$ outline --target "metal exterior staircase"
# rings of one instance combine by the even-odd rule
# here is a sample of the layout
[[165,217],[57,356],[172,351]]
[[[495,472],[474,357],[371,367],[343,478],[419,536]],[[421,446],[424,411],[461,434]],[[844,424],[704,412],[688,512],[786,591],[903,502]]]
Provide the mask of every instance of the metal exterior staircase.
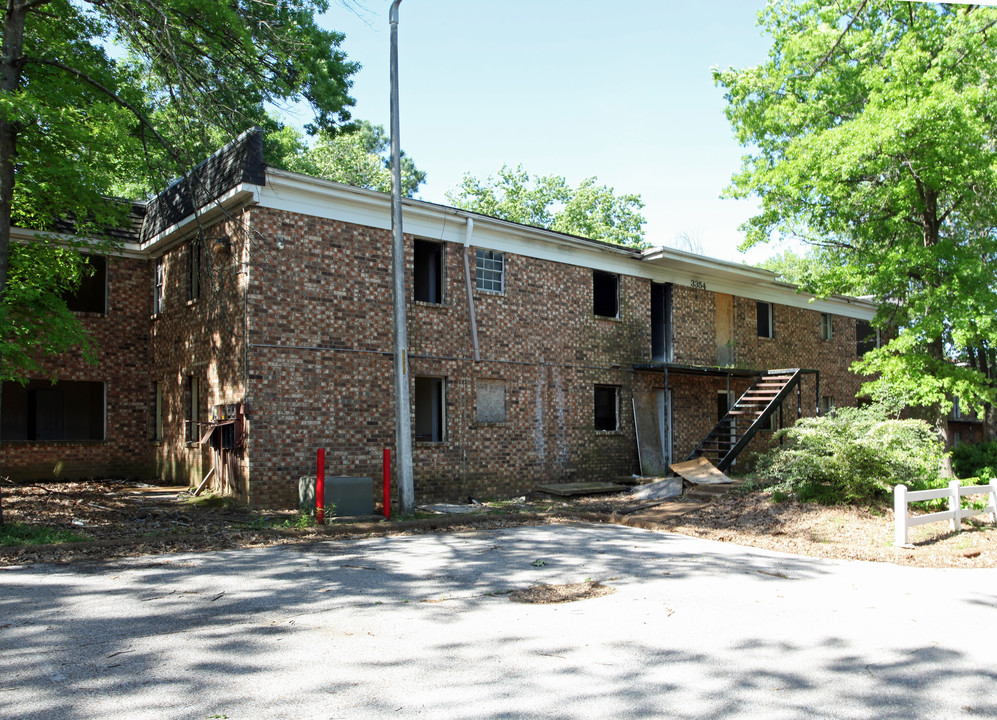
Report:
[[689,456],[689,460],[702,456],[707,458],[722,472],[726,471],[758,431],[768,426],[768,421],[792,390],[798,386],[801,380],[802,372],[800,368],[770,370],[760,376],[730,408],[726,414]]

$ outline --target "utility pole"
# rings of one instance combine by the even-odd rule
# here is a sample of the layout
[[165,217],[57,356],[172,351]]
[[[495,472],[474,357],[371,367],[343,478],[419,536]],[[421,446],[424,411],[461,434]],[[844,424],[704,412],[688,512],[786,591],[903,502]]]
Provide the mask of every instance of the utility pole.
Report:
[[402,513],[414,512],[414,490],[409,388],[405,281],[405,260],[402,221],[399,126],[398,56],[397,41],[398,9],[401,0],[394,0],[389,10],[390,36],[390,102],[392,193],[391,197],[392,225],[394,364],[396,443],[396,462],[400,509]]

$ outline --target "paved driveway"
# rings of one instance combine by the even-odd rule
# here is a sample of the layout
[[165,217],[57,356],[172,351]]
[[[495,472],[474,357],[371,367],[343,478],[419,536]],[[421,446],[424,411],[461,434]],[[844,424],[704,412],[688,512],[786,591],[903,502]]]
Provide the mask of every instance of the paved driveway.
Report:
[[[565,525],[364,540],[119,560],[90,565],[40,566],[0,570],[0,718],[156,718],[548,718],[972,718],[997,716],[997,570],[922,570],[879,564],[816,560],[612,525]],[[558,605],[527,605],[511,602],[506,591],[540,582],[561,583],[598,579],[617,590],[611,596]]]

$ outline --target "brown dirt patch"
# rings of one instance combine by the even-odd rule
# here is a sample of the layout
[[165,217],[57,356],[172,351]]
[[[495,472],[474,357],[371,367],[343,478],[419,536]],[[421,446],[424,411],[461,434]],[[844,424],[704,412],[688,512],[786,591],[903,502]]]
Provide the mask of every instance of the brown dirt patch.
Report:
[[199,551],[325,540],[331,537],[414,532],[436,532],[565,521],[610,522],[816,557],[877,561],[924,567],[997,567],[997,532],[991,520],[965,522],[961,533],[951,533],[944,522],[911,529],[912,548],[893,547],[893,508],[825,507],[791,501],[775,503],[769,493],[738,490],[710,499],[684,496],[658,505],[635,501],[625,494],[563,499],[537,493],[513,501],[485,502],[479,515],[441,516],[398,522],[332,523],[322,527],[296,527],[299,516],[294,511],[253,512],[224,500],[194,505],[171,489],[166,491],[107,480],[20,486],[2,485],[4,521],[66,529],[88,537],[88,542],[41,546],[0,547],[0,565],[67,561],[170,552]]
[[979,516],[963,523],[961,532],[951,532],[945,522],[922,525],[909,530],[910,548],[894,547],[894,516],[892,507],[823,506],[793,501],[774,502],[771,492],[733,490],[706,501],[685,496],[651,508],[642,508],[621,495],[610,498],[585,498],[564,514],[598,514],[611,521],[643,528],[668,531],[696,537],[815,557],[886,562],[921,567],[959,567],[970,568],[997,567],[997,531],[992,520]]
[[540,584],[510,593],[510,600],[517,602],[531,604],[547,604],[571,602],[613,594],[616,590],[606,586],[597,581],[555,585]]

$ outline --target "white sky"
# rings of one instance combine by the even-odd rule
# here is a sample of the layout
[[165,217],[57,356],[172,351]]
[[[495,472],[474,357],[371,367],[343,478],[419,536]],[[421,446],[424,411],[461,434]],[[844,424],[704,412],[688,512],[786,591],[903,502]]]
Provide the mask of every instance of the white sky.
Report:
[[[718,199],[743,154],[724,116],[722,92],[712,84],[710,67],[752,66],[764,61],[769,44],[755,24],[764,0],[624,0],[614,3],[577,0],[407,0],[400,5],[399,37],[401,146],[429,176],[418,197],[445,204],[445,192],[458,184],[465,171],[480,177],[495,174],[503,163],[521,164],[532,174],[560,174],[574,184],[591,175],[620,193],[638,193],[645,200],[646,238],[654,245],[670,244],[683,231],[699,241],[707,254],[730,260],[756,262],[778,250],[762,247],[745,256],[737,252],[740,223],[752,214],[755,203]],[[389,49],[388,0],[367,0],[358,17],[334,0],[321,24],[347,34],[343,47],[350,58],[363,64],[351,93],[358,101],[353,115],[389,127]]]

